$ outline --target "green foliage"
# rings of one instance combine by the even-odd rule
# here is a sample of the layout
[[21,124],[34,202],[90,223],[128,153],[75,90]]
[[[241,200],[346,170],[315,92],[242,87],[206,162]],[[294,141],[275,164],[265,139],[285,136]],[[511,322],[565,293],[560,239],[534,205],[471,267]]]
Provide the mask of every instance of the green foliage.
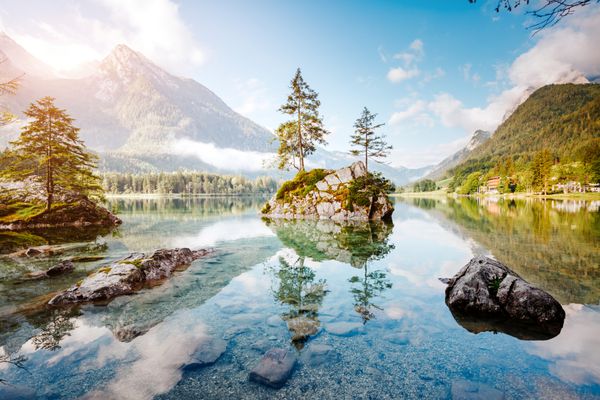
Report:
[[269,177],[259,177],[253,180],[248,179],[242,176],[235,176],[212,174],[200,172],[187,172],[179,171],[170,173],[131,174],[127,173],[107,173],[102,176],[103,186],[107,193],[116,194],[172,194],[195,195],[209,194],[230,195],[261,194],[271,194],[277,189],[277,182]]
[[465,195],[476,193],[481,183],[480,179],[482,175],[481,171],[470,173],[464,182],[459,189],[457,193]]
[[279,169],[287,169],[290,165],[300,171],[304,171],[304,158],[314,152],[317,144],[326,144],[325,137],[329,132],[324,129],[321,116],[319,114],[320,101],[316,92],[310,88],[303,78],[299,67],[290,85],[291,92],[288,96],[286,103],[280,107],[279,111],[294,118],[281,124],[275,131],[280,144],[278,151],[277,163]]
[[69,117],[65,110],[57,108],[54,104],[54,99],[50,97],[45,97],[32,104],[24,113],[31,121],[23,129],[18,139],[10,143],[11,147],[6,156],[11,162],[0,171],[0,177],[11,180],[20,181],[31,179],[43,185],[45,191],[46,205],[46,210],[50,210],[56,195],[75,193],[82,196],[101,198],[102,194],[99,177],[94,173],[97,161],[97,157],[86,150],[85,146],[78,136],[79,129],[73,126],[73,119]]
[[326,177],[331,171],[320,169],[314,169],[308,172],[302,170],[297,173],[295,177],[291,180],[284,182],[276,194],[276,199],[285,202],[291,202],[295,196],[302,198],[311,191],[315,189],[315,184]]
[[[582,85],[562,84],[542,87],[535,92],[503,123],[499,127],[491,138],[473,151],[469,158],[448,172],[454,177],[447,190],[454,191],[461,187],[469,175],[479,170],[484,176],[489,172],[507,179],[501,183],[500,192],[531,190],[548,190],[548,183],[551,177],[554,183],[564,182],[560,177],[547,174],[548,157],[542,158],[535,156],[546,149],[551,149],[555,164],[564,165],[580,162],[583,172],[577,180],[583,183],[591,183],[600,182],[600,86],[595,84]],[[562,179],[572,179],[573,173],[570,178],[563,175]]]
[[364,157],[365,166],[368,172],[368,160],[371,158],[378,162],[382,159],[387,157],[392,147],[385,142],[385,135],[376,135],[375,130],[383,126],[385,124],[374,124],[374,120],[378,114],[373,114],[364,106],[362,114],[354,123],[355,132],[351,137],[351,145],[357,148],[350,151],[352,155]]
[[533,160],[531,164],[532,176],[532,183],[535,190],[543,191],[545,195],[548,190],[548,185],[550,178],[551,169],[553,164],[553,157],[550,151],[546,149],[543,149],[536,153]]
[[357,205],[363,207],[369,206],[373,198],[377,197],[381,194],[389,194],[395,192],[395,187],[392,182],[383,177],[381,173],[367,173],[367,174],[357,178],[350,182],[348,187],[349,191],[346,199],[346,203],[342,205],[347,209],[351,211],[353,210],[353,205]]
[[427,192],[434,191],[438,189],[436,182],[430,179],[425,179],[415,183],[413,186],[413,191],[416,192]]
[[492,297],[496,296],[499,289],[500,285],[504,278],[505,277],[494,277],[490,282],[488,285],[488,289]]

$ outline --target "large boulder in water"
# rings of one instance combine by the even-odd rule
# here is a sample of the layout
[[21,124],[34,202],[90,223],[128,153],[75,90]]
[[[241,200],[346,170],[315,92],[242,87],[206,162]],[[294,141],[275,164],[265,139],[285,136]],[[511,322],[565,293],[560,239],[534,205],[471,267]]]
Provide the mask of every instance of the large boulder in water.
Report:
[[484,256],[479,256],[474,258],[452,278],[448,282],[445,299],[456,320],[467,329],[476,333],[487,330],[504,332],[523,339],[547,339],[555,336],[561,331],[565,317],[565,313],[559,302],[546,292],[528,283],[513,271],[498,261]]
[[387,192],[392,187],[390,183],[382,177],[367,172],[364,163],[358,161],[349,166],[336,170],[314,169],[308,172],[300,171],[294,179],[284,183],[275,196],[263,207],[262,214],[270,218],[299,219],[303,218],[340,221],[345,220],[361,220],[361,221],[390,219],[394,209],[388,197]]
[[50,301],[49,305],[60,305],[84,302],[105,301],[121,295],[131,294],[148,283],[170,277],[176,269],[188,265],[195,260],[208,254],[209,250],[201,250],[193,251],[187,248],[178,249],[161,249],[148,256],[144,254],[134,254],[127,258],[115,262],[98,270],[76,285],[54,296]]

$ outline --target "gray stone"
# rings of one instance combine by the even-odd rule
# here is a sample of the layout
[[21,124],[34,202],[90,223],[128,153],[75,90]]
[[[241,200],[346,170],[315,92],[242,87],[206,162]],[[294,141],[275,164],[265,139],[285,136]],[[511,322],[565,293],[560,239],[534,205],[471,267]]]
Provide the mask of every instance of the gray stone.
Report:
[[192,356],[190,362],[183,368],[187,370],[199,368],[215,363],[227,349],[227,343],[225,340],[218,338],[209,338],[198,345]]
[[488,385],[481,383],[460,379],[452,382],[451,391],[451,398],[454,400],[503,400],[505,397],[503,392]]
[[363,176],[367,174],[367,172],[365,164],[361,162],[356,162],[358,163],[353,163],[350,167],[352,171],[352,174],[355,179],[359,177]]
[[186,248],[180,249],[164,249],[158,250],[148,257],[143,254],[135,254],[123,260],[117,261],[105,267],[101,268],[78,284],[56,295],[49,301],[49,305],[60,305],[84,302],[102,301],[109,300],[117,296],[130,294],[141,288],[144,284],[152,281],[169,277],[176,268],[188,265],[193,261],[208,254],[207,250],[192,251]]
[[[565,316],[562,306],[549,294],[542,290],[531,285],[507,267],[498,261],[482,256],[474,258],[466,265],[450,280],[446,289],[446,303],[459,323],[474,333],[487,330],[500,330],[523,339],[536,338],[533,332],[538,332],[542,337],[547,336],[552,337],[557,335],[562,328]],[[478,319],[488,323],[490,329],[486,329],[486,324],[477,324]]]
[[335,173],[334,173],[327,175],[324,179],[324,180],[331,188],[335,190],[339,185],[342,182]]
[[363,324],[356,322],[335,322],[333,323],[328,323],[325,327],[327,331],[331,334],[339,336],[348,336],[356,333],[363,328]]
[[276,388],[282,387],[288,379],[292,372],[297,361],[297,356],[289,349],[275,348],[267,351],[255,367],[251,371],[248,378],[252,381]]
[[338,353],[334,350],[332,346],[324,344],[311,344],[309,348],[304,352],[303,357],[303,361],[312,366],[316,366],[324,364],[329,364],[335,362],[339,357]]
[[354,177],[352,171],[351,167],[346,167],[337,171],[337,176],[339,177],[339,181],[343,183],[347,183],[353,180]]
[[327,191],[329,188],[328,183],[324,180],[320,180],[322,181],[317,182],[316,187],[319,191]]
[[292,318],[287,321],[287,325],[288,329],[292,334],[292,341],[297,341],[304,340],[311,336],[316,334],[319,330],[319,322],[316,320],[301,316],[300,317]]
[[55,276],[70,272],[74,270],[74,266],[73,262],[69,260],[65,260],[60,262],[52,267],[45,272],[49,276]]

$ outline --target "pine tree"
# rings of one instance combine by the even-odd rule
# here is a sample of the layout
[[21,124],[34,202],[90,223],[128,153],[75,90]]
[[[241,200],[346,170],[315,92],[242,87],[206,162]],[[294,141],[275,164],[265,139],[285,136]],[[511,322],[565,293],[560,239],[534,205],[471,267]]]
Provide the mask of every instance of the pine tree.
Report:
[[311,89],[302,77],[300,68],[298,68],[290,86],[291,92],[288,97],[286,103],[279,108],[280,112],[294,117],[294,119],[281,124],[275,131],[280,144],[278,151],[278,169],[285,169],[290,165],[302,172],[305,168],[304,158],[314,152],[317,144],[326,144],[325,137],[328,133],[323,126],[322,118],[319,114],[320,101],[318,99],[318,93]]
[[543,149],[536,153],[532,163],[533,183],[534,187],[542,191],[546,196],[547,190],[548,182],[550,178],[551,168],[553,164],[553,157],[551,153],[548,149]]
[[354,125],[355,129],[355,133],[351,137],[351,145],[357,147],[357,149],[351,149],[350,154],[357,156],[364,156],[365,166],[368,172],[368,161],[371,157],[376,161],[381,162],[380,160],[387,157],[392,147],[385,142],[385,136],[376,134],[375,130],[383,126],[385,124],[373,124],[377,114],[373,114],[364,106],[362,114],[356,121]]
[[73,126],[73,119],[69,117],[65,110],[57,108],[54,104],[54,99],[50,97],[45,97],[31,104],[24,114],[32,121],[24,127],[18,139],[10,143],[18,161],[3,171],[3,175],[11,179],[22,180],[30,178],[44,185],[47,211],[51,209],[55,196],[59,194],[75,193],[79,195],[87,196],[102,195],[102,187],[100,183],[100,179],[94,172],[98,158],[89,152],[78,136],[79,129]]

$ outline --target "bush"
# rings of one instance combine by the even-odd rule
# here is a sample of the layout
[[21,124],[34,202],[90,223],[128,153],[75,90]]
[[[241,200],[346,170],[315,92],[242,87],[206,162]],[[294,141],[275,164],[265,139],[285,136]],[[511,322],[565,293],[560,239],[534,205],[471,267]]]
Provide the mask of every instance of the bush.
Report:
[[287,202],[291,202],[294,197],[303,197],[315,188],[316,183],[323,179],[327,175],[332,171],[322,169],[314,169],[308,172],[304,171],[301,171],[291,180],[285,182],[278,191],[276,195],[276,200]]

